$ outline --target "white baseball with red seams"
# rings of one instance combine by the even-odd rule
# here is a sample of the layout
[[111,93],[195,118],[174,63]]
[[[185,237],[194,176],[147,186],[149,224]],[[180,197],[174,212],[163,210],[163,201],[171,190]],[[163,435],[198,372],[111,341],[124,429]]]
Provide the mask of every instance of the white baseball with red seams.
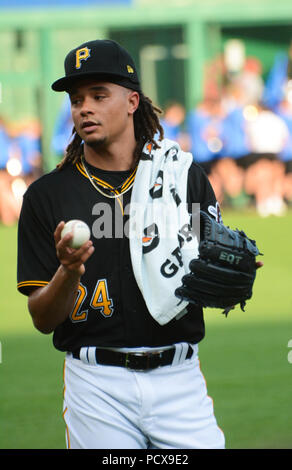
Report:
[[76,249],[80,248],[83,244],[89,240],[91,235],[90,230],[87,224],[84,222],[80,220],[69,220],[65,225],[61,233],[61,238],[62,238],[67,234],[72,232],[73,233],[73,237],[70,243],[70,247]]

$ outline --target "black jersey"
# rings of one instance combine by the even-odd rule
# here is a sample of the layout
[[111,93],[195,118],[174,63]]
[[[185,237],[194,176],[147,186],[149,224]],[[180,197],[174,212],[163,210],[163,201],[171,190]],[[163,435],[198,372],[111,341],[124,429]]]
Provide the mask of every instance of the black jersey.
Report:
[[[129,239],[120,228],[120,220],[126,223],[127,217],[124,211],[125,206],[130,203],[131,189],[123,193],[122,198],[114,199],[107,198],[93,187],[81,164],[70,164],[59,170],[57,169],[43,176],[31,184],[25,193],[19,221],[18,236],[18,290],[28,296],[32,288],[47,285],[60,265],[57,257],[53,233],[61,220],[80,219],[87,223],[92,232],[91,238],[95,247],[95,251],[85,264],[86,271],[81,278],[75,305],[68,318],[55,329],[53,336],[54,347],[62,351],[72,351],[83,346],[114,347],[150,347],[168,345],[179,342],[198,343],[204,336],[204,323],[202,309],[190,304],[187,308],[189,312],[180,319],[174,319],[163,326],[159,325],[149,313],[134,276],[130,258]],[[193,163],[189,169],[187,195],[188,203],[200,203],[202,209],[214,215],[218,206],[211,186],[205,174],[197,164]],[[130,186],[135,174],[128,171],[104,171],[87,164],[92,176],[106,189],[122,185],[123,191]],[[105,217],[105,211],[109,211],[112,217]],[[99,237],[94,236],[98,231]]]

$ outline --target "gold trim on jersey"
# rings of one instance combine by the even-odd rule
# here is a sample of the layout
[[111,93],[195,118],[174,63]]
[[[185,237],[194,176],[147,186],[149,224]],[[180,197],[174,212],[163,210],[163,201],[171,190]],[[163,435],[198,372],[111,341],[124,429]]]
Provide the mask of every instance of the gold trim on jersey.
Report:
[[[113,186],[112,186],[106,182],[97,177],[93,175],[92,174],[92,178],[96,180],[99,184],[103,186],[104,188],[114,190]],[[76,162],[76,167],[82,175],[89,179],[84,169],[82,164],[79,161],[77,164]]]
[[128,178],[123,184],[121,188],[121,192],[125,191],[134,180],[136,175],[137,170],[137,166]]
[[[120,191],[117,190],[111,185],[105,181],[93,175],[91,175],[92,178],[97,181],[97,183],[105,188],[110,190],[116,193],[116,194],[121,193],[122,194],[130,185],[133,182],[136,175],[137,167],[134,170],[126,180],[121,187]],[[76,167],[80,173],[88,179],[89,179],[87,175],[81,162],[77,162],[79,163],[76,163]]]
[[31,287],[35,286],[38,287],[42,287],[48,284],[50,282],[45,281],[31,280],[29,281],[23,281],[17,284],[17,289],[21,288],[22,287]]

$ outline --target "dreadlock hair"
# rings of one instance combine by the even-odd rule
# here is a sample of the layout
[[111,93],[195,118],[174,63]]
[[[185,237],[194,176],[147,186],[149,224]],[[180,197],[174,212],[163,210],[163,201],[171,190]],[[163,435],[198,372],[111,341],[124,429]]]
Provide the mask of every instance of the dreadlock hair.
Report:
[[[151,99],[147,97],[141,92],[139,92],[140,98],[139,105],[134,114],[134,130],[136,142],[133,165],[132,170],[137,165],[140,159],[143,148],[146,142],[150,143],[156,148],[161,148],[155,139],[157,132],[160,142],[164,137],[164,132],[159,120],[159,116],[163,111],[158,107],[154,105]],[[72,135],[73,139],[72,140],[66,149],[65,156],[57,166],[59,170],[61,169],[69,163],[74,164],[80,161],[83,151],[82,140],[73,126]]]

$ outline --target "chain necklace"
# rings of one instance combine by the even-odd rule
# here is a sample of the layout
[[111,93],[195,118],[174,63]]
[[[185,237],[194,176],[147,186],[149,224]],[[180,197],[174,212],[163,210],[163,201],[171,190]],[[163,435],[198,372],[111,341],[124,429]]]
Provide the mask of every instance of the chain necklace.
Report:
[[[111,195],[107,194],[100,189],[97,182],[95,182],[93,178],[90,174],[85,164],[84,158],[82,155],[81,158],[82,165],[86,174],[94,188],[101,194],[105,197],[110,198],[117,198],[124,194],[131,189],[134,183],[134,180],[126,190],[121,192],[117,194]],[[122,183],[122,184],[115,188],[111,189],[109,188],[110,191],[117,191],[119,187],[120,187],[125,183]]]

